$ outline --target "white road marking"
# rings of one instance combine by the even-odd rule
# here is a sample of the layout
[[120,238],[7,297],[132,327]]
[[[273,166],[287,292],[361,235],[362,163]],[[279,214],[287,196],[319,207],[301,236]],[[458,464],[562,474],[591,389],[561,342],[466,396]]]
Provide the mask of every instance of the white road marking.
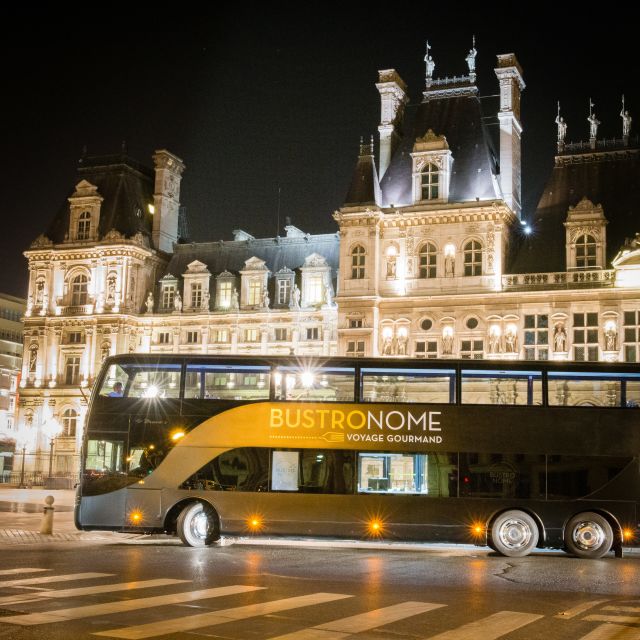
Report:
[[[274,613],[333,601],[353,597],[351,595],[328,593],[315,593],[302,596],[288,598],[215,611],[199,614],[164,620],[156,622],[95,633],[94,635],[121,638],[131,640],[187,631]],[[4,617],[3,622],[11,619]]]
[[75,574],[69,574],[20,579],[5,581],[0,582],[0,588],[38,584],[45,584],[59,582],[66,582],[76,580],[92,579],[95,578],[112,576],[114,574],[100,573],[79,573]]
[[32,573],[50,571],[50,569],[34,568],[18,568],[14,569],[10,569],[0,570],[0,576],[5,575],[11,575]]
[[595,607],[607,601],[608,600],[595,600],[591,601],[585,602],[570,609],[561,613],[557,614],[555,617],[559,619],[569,619],[579,615],[590,609]]
[[494,640],[533,622],[545,616],[542,615],[518,612],[502,611],[485,618],[472,622],[439,634],[429,637],[429,640],[476,640],[481,637],[484,640]]
[[332,621],[283,635],[271,638],[268,640],[339,640],[352,634],[364,632],[393,622],[446,606],[442,604],[409,601],[387,607],[369,611],[364,613]]
[[638,640],[640,637],[640,630],[636,627],[631,627],[614,624],[602,624],[586,635],[581,637],[579,640]]
[[4,616],[1,622],[26,626],[53,623],[101,615],[117,613],[194,601],[206,598],[212,598],[241,593],[262,589],[262,587],[257,587],[238,585],[214,588],[204,590],[192,591],[153,597],[124,600],[114,602],[83,606],[65,609],[58,609],[36,613],[13,616]]
[[614,611],[629,613],[640,613],[640,607],[626,606],[615,606],[611,605],[609,606],[603,607],[603,610]]
[[111,584],[60,590],[47,590],[32,594],[18,594],[0,598],[0,605],[34,602],[43,600],[49,598],[66,598],[84,595],[90,595],[113,592],[156,587],[188,582],[188,580],[168,579],[154,579],[152,580]]
[[[636,624],[640,623],[640,616],[607,615],[601,615],[593,615],[587,616],[583,619],[589,621],[611,622],[615,623]],[[639,635],[640,637],[640,630]]]

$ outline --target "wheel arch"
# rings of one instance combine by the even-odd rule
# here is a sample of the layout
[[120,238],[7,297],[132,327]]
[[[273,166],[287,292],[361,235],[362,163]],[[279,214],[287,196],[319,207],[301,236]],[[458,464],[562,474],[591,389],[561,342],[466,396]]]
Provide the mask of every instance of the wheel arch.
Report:
[[198,496],[193,496],[180,500],[170,507],[165,515],[164,522],[164,531],[175,535],[177,532],[177,520],[180,513],[189,505],[200,502],[201,503],[212,510],[217,523],[218,531],[221,529],[221,522],[219,513],[215,505],[205,498]]

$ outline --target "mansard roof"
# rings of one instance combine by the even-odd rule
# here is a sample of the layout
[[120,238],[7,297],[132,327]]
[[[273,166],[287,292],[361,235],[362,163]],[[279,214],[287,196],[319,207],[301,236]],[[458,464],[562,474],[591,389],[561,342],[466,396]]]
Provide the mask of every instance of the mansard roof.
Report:
[[210,272],[215,275],[225,271],[237,274],[245,269],[245,262],[254,256],[264,261],[269,271],[273,274],[286,267],[294,270],[304,266],[306,258],[312,254],[316,253],[324,257],[332,270],[333,278],[337,274],[339,256],[339,238],[337,233],[331,234],[308,235],[301,237],[285,237],[230,241],[206,242],[175,245],[175,251],[167,267],[167,273],[182,274],[187,270],[188,264],[195,260],[206,264]]
[[636,143],[635,147],[601,148],[594,150],[583,148],[576,153],[568,152],[556,157],[555,165],[533,216],[528,221],[532,228],[532,234],[524,239],[514,256],[513,264],[507,270],[512,273],[566,271],[566,240],[564,223],[570,207],[574,207],[585,197],[596,205],[601,205],[608,223],[606,230],[607,240],[607,268],[627,238],[640,230],[640,150]]
[[[85,157],[80,160],[78,171],[78,180],[85,180],[97,187],[98,194],[104,199],[101,206],[99,229],[99,238],[103,237],[112,228],[128,237],[140,232],[151,237],[152,225],[152,216],[148,210],[148,205],[153,203],[154,179],[154,171],[123,154],[113,156]],[[66,199],[44,235],[56,243],[62,243],[69,229],[69,218],[70,212],[69,203]]]
[[438,136],[445,136],[452,154],[453,162],[449,194],[449,202],[463,202],[477,200],[491,200],[499,197],[494,185],[494,176],[498,171],[497,157],[484,123],[480,101],[477,96],[468,95],[436,99],[432,98],[416,105],[408,105],[405,110],[403,125],[404,135],[391,160],[390,164],[381,181],[383,206],[413,204],[412,187],[412,159],[411,154],[416,139],[425,135],[430,128]]

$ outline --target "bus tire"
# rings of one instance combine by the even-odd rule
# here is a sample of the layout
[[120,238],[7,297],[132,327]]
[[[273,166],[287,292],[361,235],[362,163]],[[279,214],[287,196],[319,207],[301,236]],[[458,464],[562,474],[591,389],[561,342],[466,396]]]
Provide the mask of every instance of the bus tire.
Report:
[[215,512],[212,507],[201,502],[195,502],[188,505],[181,511],[176,524],[177,532],[181,540],[186,546],[197,547],[202,547],[210,545],[219,538],[219,528]]
[[492,523],[490,534],[490,546],[499,553],[508,557],[522,557],[527,555],[537,546],[539,535],[537,523],[529,514],[518,510],[509,510],[498,515]]
[[565,528],[564,537],[565,547],[568,552],[580,558],[593,559],[601,558],[610,550],[614,542],[614,536],[612,527],[606,518],[596,512],[584,512],[576,515],[570,519]]

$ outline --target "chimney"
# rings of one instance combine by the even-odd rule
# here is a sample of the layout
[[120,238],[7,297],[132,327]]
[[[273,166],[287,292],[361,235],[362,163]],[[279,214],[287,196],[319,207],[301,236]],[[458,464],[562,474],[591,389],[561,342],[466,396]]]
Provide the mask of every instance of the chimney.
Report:
[[154,206],[152,237],[154,248],[170,253],[173,251],[173,244],[177,241],[178,233],[180,184],[182,173],[185,167],[183,161],[166,150],[157,150],[153,157],[155,169]]
[[519,219],[521,216],[521,139],[522,127],[520,121],[520,103],[521,91],[526,87],[522,77],[522,70],[514,53],[497,55],[498,65],[495,72],[499,82],[500,94],[500,108],[498,114],[498,118],[500,126],[500,182],[503,198]]
[[408,100],[406,85],[395,69],[379,70],[379,81],[376,85],[381,97],[381,121],[378,129],[380,136],[379,174],[381,180],[389,165],[394,152],[402,136],[402,123],[404,112],[404,108]]

